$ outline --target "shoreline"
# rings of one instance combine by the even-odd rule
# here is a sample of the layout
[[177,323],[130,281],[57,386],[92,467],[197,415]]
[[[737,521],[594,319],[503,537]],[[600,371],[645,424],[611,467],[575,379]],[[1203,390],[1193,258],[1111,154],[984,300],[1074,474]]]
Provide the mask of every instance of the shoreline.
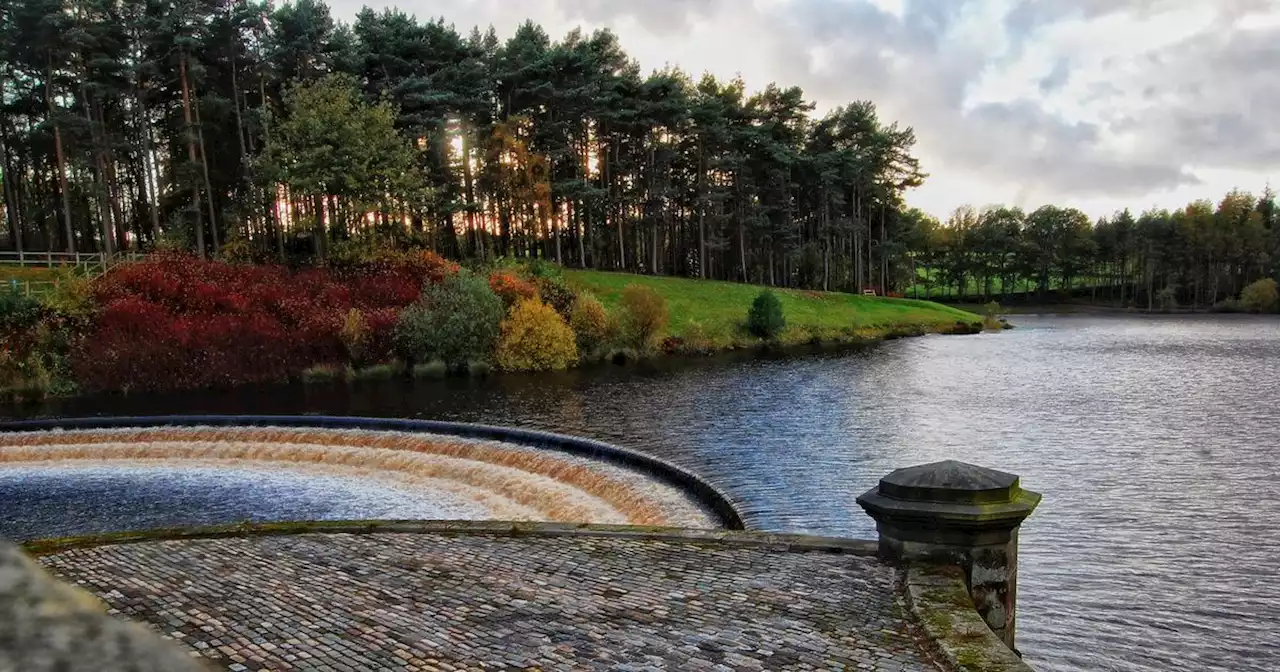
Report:
[[[1171,316],[1186,315],[1267,315],[1267,313],[1254,313],[1238,310],[1216,310],[1204,307],[1194,308],[1182,307],[1169,309],[1129,307],[1101,304],[1079,303],[1056,303],[1000,304],[1000,315],[1138,315],[1167,315]],[[963,310],[982,311],[982,304],[963,302],[947,302],[935,301],[939,304]]]
[[[331,389],[337,387],[353,388],[362,383],[375,382],[392,382],[407,383],[527,378],[563,375],[575,371],[592,372],[615,369],[665,370],[695,363],[728,363],[756,359],[783,359],[820,354],[839,354],[858,351],[895,340],[932,335],[949,336],[976,335],[987,331],[981,324],[957,322],[951,325],[915,325],[876,329],[864,327],[848,337],[789,341],[732,342],[723,347],[706,350],[689,349],[678,346],[645,354],[624,350],[607,353],[599,357],[582,360],[578,366],[563,371],[509,371],[493,368],[480,373],[456,372],[441,376],[414,376],[411,368],[400,362],[377,364],[353,371],[353,375],[309,381],[303,374],[285,380],[252,382],[225,386],[201,387],[178,387],[158,390],[51,393],[42,398],[0,399],[0,420],[36,417],[26,413],[10,413],[41,406],[46,403],[81,399],[142,397],[170,393],[232,392],[238,390],[276,386],[298,387],[302,389]],[[392,372],[389,376],[360,376],[361,371],[388,369]]]
[[[82,287],[82,300],[71,309],[56,301],[24,300],[24,321],[10,328],[17,355],[0,351],[0,399],[6,408],[101,394],[188,392],[299,382],[317,386],[358,381],[489,377],[495,372],[555,372],[603,363],[623,364],[739,352],[768,354],[865,347],[882,341],[927,334],[973,334],[984,329],[981,316],[932,302],[782,288],[668,276],[653,276],[528,265],[466,271],[436,255],[425,252],[385,269],[292,271],[278,267],[244,266],[171,255],[124,266]],[[768,326],[750,326],[760,301],[770,310]]]

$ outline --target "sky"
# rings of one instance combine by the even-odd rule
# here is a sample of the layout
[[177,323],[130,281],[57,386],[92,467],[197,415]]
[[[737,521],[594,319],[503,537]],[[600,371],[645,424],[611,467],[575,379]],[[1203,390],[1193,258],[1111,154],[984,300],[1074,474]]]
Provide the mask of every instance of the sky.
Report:
[[[575,27],[611,29],[645,72],[673,64],[694,75],[741,76],[752,91],[773,82],[802,87],[820,113],[855,100],[872,100],[884,121],[914,128],[917,138],[916,153],[929,176],[907,201],[942,219],[959,205],[1011,205],[1031,209],[1047,203],[1076,207],[1097,218],[1127,206],[1136,212],[1152,207],[1176,208],[1198,198],[1218,199],[1233,187],[1257,193],[1280,179],[1280,0],[402,0],[391,4],[422,19],[441,16],[462,30],[493,25],[505,40],[523,20],[533,19],[556,40]],[[349,21],[362,5],[385,7],[376,0],[331,0],[334,14]]]

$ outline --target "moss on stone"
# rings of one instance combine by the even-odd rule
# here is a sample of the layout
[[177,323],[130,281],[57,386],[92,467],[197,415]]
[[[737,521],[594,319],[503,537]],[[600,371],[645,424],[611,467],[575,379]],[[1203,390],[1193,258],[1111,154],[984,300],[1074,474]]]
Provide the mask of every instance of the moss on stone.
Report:
[[910,611],[921,625],[929,639],[952,669],[968,672],[1030,672],[1030,668],[993,633],[976,610],[964,582],[963,571],[959,566],[917,564],[908,566],[905,583],[905,593]]
[[986,667],[987,659],[981,652],[973,648],[963,648],[956,651],[955,656],[957,663],[964,668],[975,670],[981,670]]

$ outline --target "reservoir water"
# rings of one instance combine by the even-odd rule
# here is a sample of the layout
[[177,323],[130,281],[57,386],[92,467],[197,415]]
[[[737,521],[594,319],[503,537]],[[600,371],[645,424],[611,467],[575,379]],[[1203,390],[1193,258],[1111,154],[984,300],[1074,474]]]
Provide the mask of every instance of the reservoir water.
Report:
[[[696,471],[747,504],[746,519],[752,528],[874,538],[874,527],[853,500],[893,468],[951,458],[1017,473],[1045,498],[1021,533],[1018,640],[1025,657],[1037,670],[1212,670],[1280,670],[1280,503],[1280,419],[1280,320],[1246,317],[1017,317],[1018,329],[1006,333],[899,340],[854,353],[665,364],[655,369],[604,368],[554,375],[424,384],[392,383],[314,388],[279,386],[216,392],[70,399],[0,415],[61,415],[201,413],[321,413],[432,418],[519,425],[599,438],[656,455]],[[244,501],[224,508],[233,517],[333,517],[335,504],[323,495],[352,498],[353,485],[297,486],[277,475],[264,488],[222,480],[193,491],[190,479],[98,473],[86,485],[98,506],[112,507],[125,528],[143,490],[148,506],[132,520],[173,522],[190,505],[192,522],[206,523],[220,511],[199,503],[228,492],[240,492]],[[52,520],[75,499],[64,485],[2,473],[0,477],[0,512],[21,509],[24,520]],[[411,510],[415,503],[364,495],[375,506]],[[279,491],[297,491],[281,514]]]

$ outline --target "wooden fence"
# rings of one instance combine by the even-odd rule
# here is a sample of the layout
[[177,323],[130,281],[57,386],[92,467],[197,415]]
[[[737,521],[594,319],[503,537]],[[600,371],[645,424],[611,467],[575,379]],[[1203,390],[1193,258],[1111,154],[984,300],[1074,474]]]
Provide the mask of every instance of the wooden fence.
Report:
[[5,268],[30,268],[69,269],[82,276],[92,278],[104,274],[113,267],[143,259],[146,255],[136,252],[119,252],[108,255],[103,253],[32,252],[0,252],[0,283],[0,291],[10,291],[30,297],[40,297],[56,289],[60,281],[56,278],[51,280],[36,280],[20,278],[4,278]]

